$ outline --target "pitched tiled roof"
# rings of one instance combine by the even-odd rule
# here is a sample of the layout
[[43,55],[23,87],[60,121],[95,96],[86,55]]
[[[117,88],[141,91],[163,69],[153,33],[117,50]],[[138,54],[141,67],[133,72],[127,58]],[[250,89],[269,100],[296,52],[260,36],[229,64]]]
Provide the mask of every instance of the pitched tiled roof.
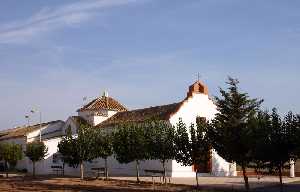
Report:
[[87,104],[83,107],[77,110],[80,111],[85,111],[87,110],[96,111],[100,109],[106,109],[118,111],[126,111],[127,109],[117,101],[114,99],[110,97],[109,97],[104,96],[97,98]]
[[60,122],[64,122],[60,120],[56,120],[58,121],[53,121],[45,123],[42,123],[40,127],[40,124],[32,125],[33,126],[19,127],[15,128],[6,130],[0,132],[0,140],[4,140],[14,138],[26,136],[27,133],[37,130],[41,127],[43,127],[52,124]]
[[158,106],[141,109],[134,110],[130,111],[119,112],[114,115],[101,123],[95,127],[105,127],[114,126],[118,124],[133,122],[142,122],[148,120],[169,120],[170,116],[177,111],[180,107],[182,103],[183,102],[178,102],[180,103],[175,103],[167,105]]

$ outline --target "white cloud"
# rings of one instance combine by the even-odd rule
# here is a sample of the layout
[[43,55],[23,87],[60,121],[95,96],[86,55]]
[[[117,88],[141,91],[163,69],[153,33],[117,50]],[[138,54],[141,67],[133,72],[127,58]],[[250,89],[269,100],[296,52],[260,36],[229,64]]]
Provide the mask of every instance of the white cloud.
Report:
[[94,16],[96,11],[107,8],[124,5],[128,4],[132,2],[136,2],[136,0],[84,0],[86,1],[81,1],[71,4],[69,4],[59,7],[53,9],[49,8],[44,8],[32,16],[25,20],[12,22],[6,24],[0,25],[0,43],[19,43],[26,42],[36,36],[44,33],[50,31],[67,26],[81,23],[90,19]]

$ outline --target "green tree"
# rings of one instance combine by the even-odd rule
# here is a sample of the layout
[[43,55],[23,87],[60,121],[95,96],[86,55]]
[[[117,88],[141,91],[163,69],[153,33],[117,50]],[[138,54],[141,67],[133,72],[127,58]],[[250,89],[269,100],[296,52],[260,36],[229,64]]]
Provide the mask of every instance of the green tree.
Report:
[[210,169],[209,168],[209,162],[211,159],[211,145],[207,136],[206,131],[208,128],[209,130],[209,125],[205,118],[199,118],[197,122],[196,131],[192,123],[190,131],[191,137],[191,145],[192,143],[191,152],[191,161],[194,165],[198,165],[196,167],[196,172],[197,188],[198,186],[198,179],[199,167],[203,167],[206,170]]
[[58,145],[58,151],[61,155],[61,159],[63,163],[63,175],[64,173],[65,164],[68,164],[70,167],[77,168],[80,162],[79,160],[75,143],[76,141],[72,139],[71,135],[67,135],[67,136],[62,138]]
[[148,145],[147,150],[148,148],[148,154],[150,155],[150,159],[156,159],[161,161],[163,168],[163,179],[166,184],[166,163],[170,160],[174,159],[176,154],[176,152],[174,142],[175,135],[174,131],[174,127],[172,127],[170,123],[166,121],[160,121],[156,120],[145,126],[144,130],[146,131],[147,138],[146,145]]
[[84,177],[84,162],[87,161],[91,161],[96,158],[98,157],[96,152],[95,154],[96,146],[96,133],[94,128],[87,124],[82,122],[81,121],[76,135],[73,136],[69,134],[65,137],[63,139],[58,145],[59,151],[61,153],[63,157],[63,161],[67,163],[69,166],[76,167],[80,166],[80,172],[81,178],[83,181]]
[[99,158],[100,157],[103,158],[105,161],[105,176],[107,180],[108,178],[108,171],[107,158],[113,154],[112,138],[111,134],[110,134],[106,131],[100,130],[102,129],[97,129],[95,139],[95,152]]
[[182,121],[181,117],[176,125],[176,129],[174,141],[175,145],[176,155],[175,153],[175,158],[178,163],[180,163],[185,166],[190,166],[191,148],[191,143],[188,130],[186,124]]
[[209,126],[208,122],[203,118],[198,118],[196,130],[194,124],[190,124],[190,138],[186,126],[180,118],[179,122],[176,128],[175,141],[176,155],[175,157],[177,162],[178,162],[185,166],[190,166],[195,165],[195,173],[197,185],[197,188],[199,184],[198,179],[199,167],[203,167],[203,168],[207,169],[208,163],[211,157],[210,153],[211,145],[207,137],[206,132]]
[[[300,116],[298,113],[296,116],[296,125],[297,133],[298,139],[299,137],[300,138]],[[299,138],[298,141],[297,146],[298,146],[297,149],[297,155],[299,159],[300,157],[300,139]]]
[[270,140],[270,134],[272,130],[272,128],[271,115],[267,112],[269,111],[259,111],[255,117],[251,118],[250,123],[249,123],[252,129],[252,153],[252,161],[249,166],[255,169],[256,174],[261,174],[267,170],[269,170],[270,172],[269,159],[268,152],[271,145]]
[[33,141],[35,142],[27,143],[26,146],[26,151],[24,152],[27,157],[32,161],[33,175],[34,177],[35,175],[35,163],[43,159],[47,154],[48,150],[44,143],[39,141]]
[[140,182],[139,175],[139,167],[140,161],[142,161],[148,159],[146,140],[145,132],[141,124],[130,123],[128,124],[124,124],[116,128],[115,132],[113,134],[113,148],[115,155],[116,159],[121,163],[125,163],[126,164],[135,161],[136,163],[136,172],[137,182]]
[[251,120],[251,125],[253,129],[253,147],[252,156],[253,154],[253,161],[251,166],[258,170],[267,170],[271,173],[277,172],[279,176],[281,191],[283,190],[282,175],[284,168],[289,168],[289,161],[296,161],[299,156],[299,150],[300,144],[299,139],[300,135],[299,118],[291,112],[288,113],[283,120],[279,115],[275,107],[270,114],[266,111],[258,113],[256,117]]
[[245,183],[245,187],[248,192],[249,190],[248,176],[246,172],[246,168],[247,168],[252,159],[251,154],[251,147],[252,143],[251,138],[250,119],[256,114],[259,109],[260,105],[263,101],[262,100],[254,99],[249,98],[248,93],[241,93],[238,88],[238,80],[229,77],[229,81],[227,83],[229,86],[227,91],[220,88],[221,97],[215,97],[215,103],[217,107],[218,112],[212,122],[212,126],[207,131],[208,136],[213,148],[216,150],[219,155],[229,162],[235,162],[241,166]]
[[281,187],[281,191],[283,190],[282,173],[285,168],[289,168],[289,163],[291,160],[296,161],[298,157],[299,141],[299,128],[297,125],[297,117],[291,111],[286,115],[283,120],[280,117],[275,108],[273,108],[271,116],[271,129],[270,129],[268,150],[266,155],[268,155],[270,164],[270,168],[277,172],[279,176]]
[[5,165],[6,173],[6,177],[8,177],[8,168],[7,164],[9,164],[9,169],[14,169],[17,164],[17,161],[22,159],[22,149],[21,145],[13,143],[2,143],[0,147],[0,151],[1,155],[0,155],[4,161]]

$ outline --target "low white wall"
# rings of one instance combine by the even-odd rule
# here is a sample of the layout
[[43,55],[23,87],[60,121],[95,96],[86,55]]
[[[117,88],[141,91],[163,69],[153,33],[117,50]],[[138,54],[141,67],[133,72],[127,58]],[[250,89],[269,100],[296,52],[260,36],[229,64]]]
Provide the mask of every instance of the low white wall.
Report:
[[179,163],[175,162],[177,161],[175,160],[170,161],[172,162],[172,177],[195,177],[195,172],[193,170],[192,166],[183,166]]
[[[57,153],[58,149],[57,146],[61,139],[62,138],[56,138],[44,141],[44,142],[48,149],[48,154],[45,159],[41,161],[36,163],[36,173],[41,175],[46,174],[53,174],[51,167],[53,165],[62,165],[62,161],[56,164],[53,163],[53,154]],[[235,165],[227,162],[222,158],[213,150],[212,153],[212,175],[217,176],[236,176]],[[136,176],[136,166],[135,162],[124,164],[119,163],[113,156],[108,158],[108,167],[110,176]],[[167,175],[173,177],[194,177],[195,173],[192,168],[192,166],[183,166],[174,160],[169,160],[166,164]],[[161,162],[158,160],[149,160],[145,161],[140,161],[140,175],[145,176],[144,169],[149,169],[162,170],[163,168]],[[84,162],[85,171],[85,175],[92,176],[91,167],[105,167],[104,159],[94,159],[92,162]],[[80,175],[79,167],[75,168],[65,165],[65,175],[78,176]],[[32,172],[32,162],[27,159],[27,168],[30,173]]]
[[[48,150],[47,156],[42,160],[38,162],[36,162],[36,174],[39,175],[49,174],[53,174],[51,167],[53,164],[53,154],[57,153],[58,149],[57,145],[61,140],[61,138],[54,138],[42,142],[47,146]],[[28,158],[27,163],[27,168],[29,173],[32,173],[32,163]]]
[[220,156],[219,156],[215,150],[212,150],[212,175],[217,176],[236,176],[236,165],[234,163],[230,163],[225,160]]
[[[44,160],[42,160],[36,163],[36,175],[54,174],[51,168],[52,165],[62,165],[61,161],[55,164],[53,162],[53,154],[57,153],[58,149],[57,145],[61,140],[63,138],[52,138],[54,139],[45,140],[44,142],[48,149],[48,153]],[[108,167],[110,176],[136,176],[136,166],[135,161],[127,164],[121,164],[112,156],[108,158]],[[157,160],[149,160],[145,161],[140,161],[140,175],[143,176],[145,175],[144,169],[151,169],[162,170],[162,164]],[[105,167],[104,159],[99,158],[94,160],[91,162],[84,162],[84,168],[86,176],[92,176],[91,167]],[[65,175],[76,176],[80,176],[80,172],[79,165],[77,168],[69,167],[66,163],[65,168]],[[172,167],[172,161],[169,161],[166,163],[167,175],[171,177]],[[29,173],[32,173],[32,163],[30,160],[26,159],[27,168]]]
[[[108,158],[108,165],[109,175],[112,176],[136,176],[136,162],[132,162],[127,164],[122,164],[117,161],[113,156],[112,156]],[[146,169],[163,170],[162,164],[157,160],[148,160],[144,161],[140,161],[139,169],[140,171],[140,176],[146,176],[146,175],[144,171]],[[90,171],[91,173],[91,168],[94,167],[105,167],[105,164],[104,159],[99,159],[92,160],[92,163],[86,162],[85,165],[85,170],[88,175]],[[172,167],[171,162],[172,161],[168,161],[166,164],[167,176],[171,176]]]

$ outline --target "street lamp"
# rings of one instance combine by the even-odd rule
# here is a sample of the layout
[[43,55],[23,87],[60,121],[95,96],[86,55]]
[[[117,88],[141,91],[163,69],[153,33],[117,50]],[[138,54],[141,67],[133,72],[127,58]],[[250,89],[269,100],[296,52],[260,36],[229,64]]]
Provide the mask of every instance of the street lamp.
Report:
[[25,115],[25,117],[27,120],[27,125],[29,128],[30,124],[30,116],[29,115]]
[[42,122],[42,114],[40,110],[32,110],[29,112],[34,113],[38,112],[39,113],[40,127],[39,137],[40,143],[42,141],[41,136]]

